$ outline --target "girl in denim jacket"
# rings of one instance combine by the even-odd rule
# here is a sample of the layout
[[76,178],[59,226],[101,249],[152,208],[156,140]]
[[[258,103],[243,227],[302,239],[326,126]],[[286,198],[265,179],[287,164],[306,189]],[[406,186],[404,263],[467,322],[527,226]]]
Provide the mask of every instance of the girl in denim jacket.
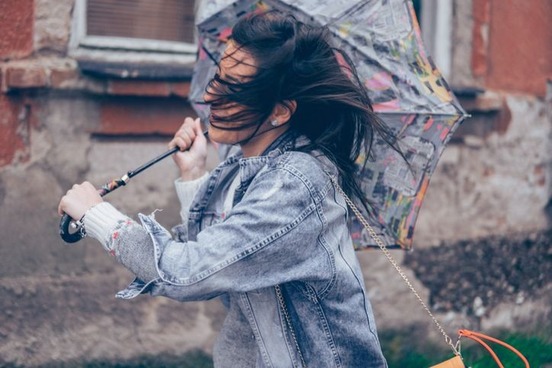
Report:
[[77,219],[82,218],[87,234],[100,241],[106,250],[137,276],[134,282],[117,296],[131,298],[143,293],[164,296],[182,301],[203,300],[220,296],[227,308],[228,313],[214,348],[214,363],[219,367],[387,367],[378,339],[373,315],[347,225],[347,205],[329,178],[336,177],[347,194],[369,207],[355,179],[356,161],[361,151],[369,152],[374,136],[392,143],[392,135],[372,112],[367,94],[347,56],[329,45],[327,29],[307,26],[290,16],[271,12],[245,17],[236,24],[216,74],[206,89],[205,102],[210,105],[209,138],[215,142],[239,146],[242,152],[229,158],[208,174],[205,169],[207,144],[198,119],[187,118],[169,145],[182,150],[173,157],[182,175],[175,183],[182,206],[182,225],[176,227],[173,236],[151,217],[139,214],[141,225],[102,200],[90,183],[75,185],[61,200],[58,211]]

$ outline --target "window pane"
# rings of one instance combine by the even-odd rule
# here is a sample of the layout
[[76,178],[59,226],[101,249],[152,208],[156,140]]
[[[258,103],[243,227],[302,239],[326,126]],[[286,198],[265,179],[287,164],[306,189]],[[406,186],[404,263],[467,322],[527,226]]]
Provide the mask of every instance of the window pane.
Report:
[[161,40],[194,43],[194,0],[87,0],[87,34],[95,36],[109,36]]

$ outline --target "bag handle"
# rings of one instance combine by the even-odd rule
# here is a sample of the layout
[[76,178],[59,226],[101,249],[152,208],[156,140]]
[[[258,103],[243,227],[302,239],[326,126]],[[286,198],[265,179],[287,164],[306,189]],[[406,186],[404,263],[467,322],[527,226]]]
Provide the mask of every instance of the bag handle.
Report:
[[460,342],[458,339],[455,344],[452,339],[445,331],[437,319],[432,313],[429,308],[420,296],[406,275],[402,270],[395,259],[391,255],[386,246],[378,235],[362,214],[358,208],[344,191],[338,183],[335,176],[328,174],[337,191],[343,196],[347,204],[351,209],[361,223],[395,269],[399,274],[407,286],[430,317],[444,338],[445,342],[449,345],[456,356],[460,356]]
[[299,357],[301,361],[301,368],[307,368],[307,366],[304,359],[294,330],[289,313],[284,300],[280,285],[276,285],[275,290],[280,308],[284,315],[285,320],[284,321],[289,331],[294,343]]
[[463,329],[459,330],[459,338],[455,344],[444,330],[444,329],[415,289],[406,275],[392,256],[384,243],[353,202],[338,183],[335,176],[328,174],[334,186],[337,190],[344,198],[346,202],[361,223],[392,265],[396,270],[427,313],[431,318],[438,329],[444,337],[445,341],[451,348],[456,356],[449,360],[437,366],[448,367],[460,367],[463,365],[460,350],[460,337],[467,337],[481,344],[491,355],[500,368],[504,368],[498,357],[487,343],[482,340],[487,340],[499,344],[515,353],[525,364],[525,368],[530,368],[529,362],[519,351],[507,343],[481,333]]
[[483,346],[490,354],[500,368],[505,368],[501,362],[496,354],[488,344],[483,340],[487,340],[498,344],[508,349],[514,353],[525,363],[525,367],[528,368],[530,367],[528,360],[516,349],[512,346],[502,341],[487,335],[469,330],[462,329],[458,331],[459,336],[468,338],[473,340],[477,342]]

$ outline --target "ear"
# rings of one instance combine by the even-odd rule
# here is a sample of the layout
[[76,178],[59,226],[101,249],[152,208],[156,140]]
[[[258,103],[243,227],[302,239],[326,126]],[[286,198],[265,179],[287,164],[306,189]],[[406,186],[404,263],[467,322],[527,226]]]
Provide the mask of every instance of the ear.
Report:
[[291,118],[297,108],[297,104],[295,100],[286,100],[277,104],[274,108],[269,121],[277,121],[277,125],[282,125],[288,122]]

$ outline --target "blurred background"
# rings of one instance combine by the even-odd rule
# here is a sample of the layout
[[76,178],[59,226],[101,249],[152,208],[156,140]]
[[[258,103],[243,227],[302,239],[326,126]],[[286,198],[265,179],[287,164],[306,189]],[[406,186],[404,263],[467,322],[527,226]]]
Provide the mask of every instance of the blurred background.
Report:
[[[58,200],[75,183],[87,180],[99,186],[165,151],[168,142],[185,117],[195,115],[187,100],[196,51],[193,21],[201,0],[0,0],[0,367],[178,366],[209,367],[212,345],[225,314],[218,300],[190,304],[143,296],[130,301],[115,300],[114,294],[128,284],[133,276],[107,256],[98,242],[88,239],[70,247],[59,238]],[[472,329],[499,336],[519,348],[535,367],[552,366],[552,32],[552,3],[548,0],[420,0],[414,2],[427,48],[470,117],[461,125],[442,155],[418,219],[413,252],[391,251],[449,334],[455,336],[458,328]],[[378,250],[357,252],[363,266],[366,284],[373,304],[384,350],[392,367],[420,367],[435,364],[448,353],[441,336],[409,290]],[[172,184],[178,173],[169,158],[133,180],[129,186],[109,195],[109,200],[128,215],[162,209],[156,216],[168,228],[179,222],[178,203]],[[467,344],[464,350],[475,366],[489,366],[482,350]],[[218,161],[213,151],[210,166]]]

